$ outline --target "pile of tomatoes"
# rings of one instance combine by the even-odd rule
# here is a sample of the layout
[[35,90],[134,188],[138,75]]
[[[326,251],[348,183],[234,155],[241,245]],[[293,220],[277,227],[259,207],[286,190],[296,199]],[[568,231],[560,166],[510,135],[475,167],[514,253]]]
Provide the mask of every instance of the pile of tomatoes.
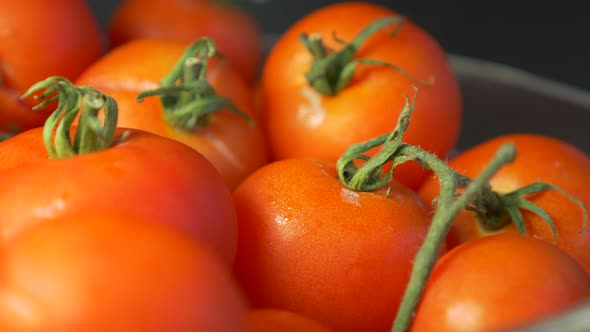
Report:
[[[450,158],[461,129],[462,109],[460,89],[441,46],[428,32],[390,9],[366,2],[345,2],[320,8],[293,23],[263,58],[262,36],[255,20],[237,7],[210,0],[177,1],[123,0],[110,21],[108,32],[101,30],[84,0],[3,0],[0,16],[0,129],[6,138],[0,144],[0,331],[233,331],[390,331],[414,267],[414,259],[428,234],[440,189],[438,175],[411,157],[399,166],[385,160],[380,170],[365,175],[379,187],[350,187],[339,159],[362,143],[390,133],[398,126],[408,125],[402,141],[440,159],[464,178],[477,178],[500,146],[511,141],[518,151],[515,161],[499,170],[488,183],[496,198],[537,182],[551,183],[550,190],[526,193],[527,203],[516,210],[484,211],[504,222],[495,226],[467,208],[455,218],[443,242],[412,319],[410,331],[492,331],[523,326],[560,313],[590,299],[590,230],[585,226],[586,212],[580,205],[590,207],[590,156],[557,138],[521,133],[499,136]],[[370,144],[357,165],[375,161],[382,147]],[[416,92],[410,124],[397,120]],[[521,216],[525,226],[509,221]]]

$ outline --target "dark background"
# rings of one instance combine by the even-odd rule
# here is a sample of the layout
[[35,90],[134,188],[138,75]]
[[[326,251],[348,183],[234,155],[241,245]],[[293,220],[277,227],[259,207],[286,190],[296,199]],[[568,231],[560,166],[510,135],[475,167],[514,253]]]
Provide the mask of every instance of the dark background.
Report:
[[[547,78],[560,81],[590,91],[590,63],[589,12],[582,1],[515,0],[511,1],[475,0],[372,0],[371,2],[388,6],[416,22],[435,37],[447,52],[479,58],[514,66]],[[280,33],[299,18],[312,10],[321,6],[342,1],[249,0],[242,0],[237,3],[257,19],[264,31],[269,32]],[[88,0],[104,27],[109,16],[120,0]]]

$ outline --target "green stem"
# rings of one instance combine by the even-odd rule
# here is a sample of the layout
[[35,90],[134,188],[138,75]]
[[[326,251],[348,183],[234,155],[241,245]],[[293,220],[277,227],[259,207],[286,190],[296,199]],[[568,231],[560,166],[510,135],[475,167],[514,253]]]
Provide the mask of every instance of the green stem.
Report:
[[303,41],[312,55],[314,60],[319,60],[324,58],[328,55],[328,51],[326,47],[323,42],[321,35],[317,33],[312,33],[308,39],[303,39]]
[[300,36],[300,40],[312,55],[312,61],[309,69],[305,76],[308,82],[317,92],[327,96],[333,96],[338,94],[342,90],[347,87],[354,75],[358,64],[376,65],[390,68],[419,85],[426,86],[431,86],[434,82],[432,77],[427,81],[423,81],[415,78],[398,66],[382,61],[372,59],[356,58],[357,52],[369,37],[388,26],[395,24],[395,28],[388,32],[392,35],[397,34],[401,29],[403,22],[403,18],[399,16],[380,18],[363,29],[351,42],[347,42],[338,38],[334,32],[332,38],[338,43],[344,46],[338,51],[329,50],[322,41],[322,37],[316,33],[308,34],[304,33]]
[[[441,192],[450,192],[448,196],[442,195],[439,199],[439,204],[446,205],[447,200],[453,200],[456,189],[463,188],[470,182],[469,178],[457,173],[444,162],[434,155],[418,147],[403,143],[403,136],[410,124],[410,119],[415,107],[418,92],[417,89],[411,104],[408,97],[404,95],[405,105],[399,117],[395,129],[389,134],[382,135],[365,142],[352,145],[337,161],[337,168],[339,177],[342,183],[351,190],[362,191],[372,191],[389,183],[392,179],[395,168],[399,165],[412,160],[418,163],[423,167],[434,172],[439,178],[441,182]],[[378,146],[383,146],[374,156],[370,157],[364,153]],[[383,175],[383,168],[389,162],[394,162],[388,174]],[[361,167],[357,167],[355,162],[358,158],[366,162]]]
[[203,58],[218,56],[220,55],[216,48],[215,44],[213,40],[209,38],[201,38],[188,47],[167,75],[163,77],[160,83],[162,86],[166,86],[174,84],[182,75],[185,65],[185,61],[190,58],[196,57]]
[[160,88],[141,92],[137,97],[138,103],[147,97],[158,96],[164,109],[164,118],[169,126],[183,131],[192,132],[199,126],[206,126],[211,113],[226,109],[235,113],[244,118],[250,125],[253,121],[250,116],[238,109],[230,99],[218,95],[215,90],[206,79],[206,74],[209,58],[220,55],[217,51],[213,40],[208,38],[202,38],[190,45],[172,69],[160,82]]
[[[471,210],[480,218],[496,223],[504,222],[504,217],[524,230],[524,220],[520,209],[529,210],[543,218],[555,232],[553,224],[546,212],[525,198],[526,196],[546,190],[558,190],[582,207],[584,214],[584,228],[587,224],[587,215],[584,205],[578,200],[556,186],[544,183],[537,183],[520,188],[510,193],[501,195],[494,191],[487,182],[501,166],[513,160],[515,156],[515,147],[511,144],[503,146],[483,173],[475,180],[458,173],[447,164],[434,155],[418,147],[407,144],[402,141],[403,136],[409,126],[411,115],[414,109],[418,91],[410,104],[409,97],[404,96],[406,101],[395,128],[390,134],[382,135],[367,141],[352,145],[339,159],[336,166],[339,178],[343,185],[352,190],[361,191],[372,191],[385,186],[391,182],[396,167],[409,161],[414,161],[435,174],[439,180],[440,190],[437,200],[437,206],[432,223],[422,246],[415,257],[412,274],[392,330],[398,332],[407,330],[411,323],[414,311],[421,297],[424,287],[454,218],[462,210]],[[371,158],[367,153],[380,145],[380,149]],[[388,162],[393,164],[389,171],[384,175],[384,167]],[[362,163],[359,168],[356,163],[359,159]],[[463,195],[457,194],[463,189]]]
[[[53,76],[39,82],[30,87],[21,98],[25,98],[41,91],[35,98],[41,102],[33,108],[34,110],[44,107],[55,101],[59,102],[57,108],[47,119],[43,128],[43,140],[50,158],[57,159],[71,157],[76,155],[94,152],[110,147],[114,139],[118,112],[116,103],[111,97],[104,95],[94,88],[88,87],[77,87],[64,77]],[[81,111],[80,118],[75,136],[72,141],[71,127]],[[104,121],[102,124],[98,117],[100,110],[104,111]]]
[[487,188],[489,179],[503,166],[513,161],[516,155],[516,150],[513,144],[508,143],[500,148],[490,163],[479,176],[468,185],[464,193],[454,200],[454,186],[444,182],[439,176],[441,187],[441,200],[433,218],[432,223],[421,247],[415,256],[414,265],[411,275],[392,328],[391,332],[405,332],[410,328],[415,311],[426,285],[427,281],[440,253],[440,249],[455,217],[467,206],[473,202],[480,193]]
[[[204,75],[206,70],[206,66],[204,60],[197,58],[189,58],[184,61],[183,81],[188,87],[195,82],[201,81],[202,83],[204,80]],[[176,102],[176,105],[184,105],[204,95],[214,94],[214,90],[205,88],[203,92],[200,93],[194,89],[188,89],[182,92]],[[168,109],[169,113],[174,113],[174,112]]]
[[532,195],[545,191],[550,190],[556,191],[565,196],[579,206],[583,213],[583,223],[580,229],[580,233],[588,226],[588,214],[585,205],[578,199],[559,187],[548,183],[536,182],[517,189],[511,192],[502,195],[496,194],[495,200],[489,198],[476,201],[476,206],[472,209],[475,213],[476,218],[483,229],[490,231],[496,231],[510,224],[514,224],[520,234],[526,234],[525,220],[520,210],[528,210],[541,217],[550,228],[553,235],[553,244],[557,243],[557,231],[551,217],[537,205],[527,199],[526,197]]

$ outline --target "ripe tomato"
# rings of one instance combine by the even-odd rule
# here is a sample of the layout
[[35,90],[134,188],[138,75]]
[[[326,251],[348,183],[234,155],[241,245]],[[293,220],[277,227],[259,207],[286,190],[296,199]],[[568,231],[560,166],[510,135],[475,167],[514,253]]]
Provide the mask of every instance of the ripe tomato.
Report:
[[33,225],[83,212],[105,212],[146,217],[184,231],[208,244],[229,263],[233,262],[237,240],[236,217],[231,194],[217,171],[203,156],[181,143],[145,132],[131,130],[128,137],[105,150],[63,159],[49,159],[42,138],[42,128],[35,128],[20,134],[0,143],[0,209],[2,216],[0,225],[3,239],[9,239]]
[[[250,125],[241,117],[227,110],[223,110],[210,114],[208,122],[205,126],[199,126],[193,133],[171,127],[166,121],[163,107],[157,97],[147,98],[139,104],[136,99],[139,92],[160,87],[159,82],[172,68],[186,49],[186,44],[178,42],[158,40],[135,40],[110,52],[83,72],[75,84],[92,86],[113,97],[119,105],[118,126],[141,129],[180,141],[192,147],[204,155],[221,173],[229,186],[233,188],[254,170],[267,163],[268,157],[265,140],[261,129],[255,125]],[[255,116],[253,95],[243,80],[229,66],[224,66],[221,62],[211,61],[207,71],[207,78],[218,94],[232,100],[237,107],[245,113]]]
[[[502,168],[490,181],[493,189],[500,193],[506,193],[535,182],[545,182],[553,184],[565,190],[590,208],[590,157],[569,144],[550,137],[528,134],[514,134],[496,137],[466,151],[449,161],[449,165],[461,174],[472,177],[480,173],[495,152],[503,143],[514,142],[518,153],[514,162]],[[556,191],[546,191],[528,197],[530,201],[545,210],[554,222],[557,232],[557,246],[577,260],[586,270],[590,273],[590,227],[580,233],[583,227],[583,210],[566,196]],[[510,224],[499,230],[487,231],[480,226],[471,212],[463,212],[455,220],[447,238],[449,247],[483,236],[498,232],[517,232],[516,226]],[[527,231],[531,236],[544,239],[553,243],[554,235],[547,223],[539,216],[528,211],[522,210]],[[420,190],[421,197],[426,201],[431,201],[438,195],[438,182],[434,179],[429,179]]]
[[207,36],[215,40],[221,52],[225,55],[229,62],[241,75],[247,82],[253,82],[256,78],[262,58],[262,36],[256,21],[245,12],[236,7],[218,4],[213,0],[176,0],[172,1],[154,0],[126,0],[121,3],[112,16],[108,29],[111,48],[135,39],[148,38],[175,40],[185,42],[192,42],[201,37]]
[[299,332],[303,331],[308,332],[330,332],[332,330],[309,318],[293,312],[277,309],[251,309],[248,313],[248,318],[251,332],[275,332],[279,331],[284,332]]
[[[359,2],[347,2],[332,5],[318,10],[300,20],[286,31],[272,49],[263,68],[262,89],[266,110],[262,113],[273,159],[283,159],[293,157],[312,157],[335,162],[350,145],[391,132],[405,103],[404,94],[413,95],[412,80],[390,68],[376,65],[359,64],[351,82],[343,89],[333,96],[322,95],[309,84],[305,76],[312,63],[312,57],[299,38],[302,33],[319,34],[329,49],[339,50],[345,47],[331,37],[334,32],[340,40],[350,42],[365,28],[376,20],[397,15],[389,9],[372,4]],[[407,19],[394,37],[382,29],[370,37],[361,45],[355,58],[374,59],[397,65],[414,77],[424,81],[434,78],[434,85],[421,88],[411,126],[404,137],[408,143],[419,146],[442,157],[446,156],[457,142],[462,111],[459,89],[456,80],[447,63],[447,59],[442,49],[430,35]],[[428,173],[416,164],[409,163],[396,169],[397,180],[416,189]]]
[[142,218],[127,218],[94,214],[85,216],[63,217],[31,229],[8,243],[3,250],[0,293],[0,331],[102,332],[160,331],[246,331],[247,320],[245,303],[226,266],[198,242]]
[[284,309],[303,314],[338,331],[385,331],[391,324],[408,280],[413,259],[427,231],[430,221],[428,209],[415,193],[400,184],[392,183],[389,198],[386,188],[372,192],[358,192],[347,189],[339,182],[334,165],[309,160],[289,159],[267,165],[253,173],[233,192],[238,216],[239,237],[235,268],[237,278],[255,307]]
[[8,0],[2,2],[0,14],[0,130],[18,132],[42,125],[50,110],[31,112],[33,100],[21,101],[19,98],[32,84],[50,75],[59,75],[73,80],[88,65],[100,57],[101,51],[101,38],[97,21],[84,0],[57,0],[53,1],[39,0]]
[[432,331],[451,331],[455,332],[470,331],[498,331],[533,322],[566,309],[590,297],[590,278],[575,261],[555,247],[539,239],[512,234],[503,234],[469,241],[455,248],[442,257],[436,265],[430,278],[415,316],[411,332]]

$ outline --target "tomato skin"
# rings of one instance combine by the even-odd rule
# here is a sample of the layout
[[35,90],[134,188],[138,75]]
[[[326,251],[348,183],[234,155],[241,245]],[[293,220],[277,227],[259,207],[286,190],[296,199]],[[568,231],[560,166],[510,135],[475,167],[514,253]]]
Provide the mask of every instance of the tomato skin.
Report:
[[97,21],[86,2],[82,0],[58,0],[54,1],[38,0],[25,0],[19,1],[2,1],[2,9],[0,13],[0,80],[0,130],[16,130],[21,131],[42,125],[50,110],[31,111],[34,100],[20,101],[19,97],[33,84],[49,76],[58,75],[73,80],[88,65],[100,57],[102,50],[102,39]]
[[175,40],[189,43],[206,36],[214,39],[220,51],[225,55],[229,62],[247,82],[255,81],[262,58],[262,35],[256,21],[245,12],[234,7],[216,4],[212,1],[202,0],[192,1],[180,0],[171,1],[153,0],[128,0],[123,2],[115,11],[108,26],[108,31],[111,48],[118,46],[135,39],[149,38]]
[[438,261],[428,283],[415,316],[411,332],[432,331],[448,332],[477,331],[497,331],[528,324],[566,309],[590,297],[590,278],[573,259],[552,245],[535,238],[507,233],[469,241],[451,250]]
[[385,189],[373,192],[355,192],[347,189],[337,180],[334,165],[310,160],[290,159],[272,163],[254,172],[233,192],[238,216],[239,237],[235,268],[237,278],[255,308],[278,308],[303,314],[337,331],[387,331],[392,322],[410,273],[413,259],[425,236],[430,220],[427,209],[415,193],[399,184],[392,182],[391,197],[387,198]]
[[[558,186],[580,200],[586,207],[590,209],[590,157],[569,144],[551,137],[529,134],[509,134],[491,139],[462,153],[449,161],[449,165],[460,173],[472,177],[480,173],[496,151],[503,143],[512,142],[516,145],[517,156],[514,162],[502,168],[490,181],[493,189],[501,193],[505,193],[535,182],[547,182]],[[558,234],[556,246],[574,257],[590,274],[590,227],[581,232],[583,225],[583,210],[567,197],[556,191],[551,190],[529,196],[529,200],[544,209],[553,220]],[[490,234],[481,229],[471,213],[463,212],[455,220],[447,238],[447,242],[450,248],[467,241]],[[545,221],[538,216],[526,211],[522,211],[525,219],[527,232],[531,236],[553,243],[553,233]],[[429,179],[420,190],[420,196],[426,201],[432,201],[438,192],[438,182],[434,179]],[[515,226],[510,225],[499,231],[514,233],[518,232]]]
[[233,262],[237,240],[237,222],[231,194],[220,175],[203,156],[181,143],[145,132],[130,130],[130,137],[106,150],[63,159],[49,160],[42,140],[42,129],[37,127],[0,143],[0,202],[2,239],[6,240],[35,225],[61,217],[74,215],[84,212],[105,212],[149,218],[183,231],[211,246],[229,265]]
[[183,234],[170,230],[145,219],[94,214],[81,216],[60,218],[33,228],[10,241],[3,250],[0,295],[0,326],[2,331],[103,332],[160,331],[246,331],[246,308],[243,298],[225,265],[204,246]]
[[[361,30],[378,19],[397,14],[388,9],[374,4],[355,2],[345,2],[324,7],[301,19],[284,33],[272,49],[263,67],[262,81],[265,109],[263,116],[273,159],[283,159],[297,157],[311,157],[335,162],[351,144],[358,143],[392,131],[404,106],[404,92],[411,98],[415,92],[412,86],[416,83],[389,68],[371,65],[359,65],[350,85],[333,97],[321,95],[310,87],[304,76],[310,67],[311,55],[299,40],[300,33],[320,33],[328,47],[338,50],[343,47],[333,40],[332,33],[336,33],[341,40],[352,41]],[[436,79],[432,87],[421,87],[409,128],[404,137],[408,143],[419,146],[444,158],[457,143],[462,112],[461,100],[457,82],[447,63],[446,55],[434,39],[411,21],[406,20],[399,33],[393,37],[383,30],[369,38],[361,47],[356,57],[380,60],[397,65],[420,80]],[[428,173],[416,164],[410,163],[396,168],[396,178],[410,188],[417,188]]]
[[[187,132],[170,127],[166,122],[163,108],[158,97],[147,98],[140,103],[135,100],[139,92],[159,87],[159,82],[172,68],[188,46],[180,42],[142,39],[130,42],[110,52],[85,70],[77,81],[76,85],[87,85],[95,87],[114,98],[119,106],[118,126],[141,129],[183,142],[203,154],[220,172],[231,189],[235,188],[247,175],[268,162],[268,153],[265,139],[262,130],[255,123],[252,127],[241,117],[228,110],[222,110],[211,114],[207,127],[201,127],[193,132]],[[252,92],[243,80],[229,67],[218,61],[211,61],[207,73],[207,78],[218,94],[231,99],[239,109],[255,118],[254,101]]]
[[332,330],[309,318],[293,312],[277,309],[251,309],[248,313],[248,317],[251,332],[275,332],[279,331],[284,332],[298,332],[302,331],[309,332],[330,332]]

